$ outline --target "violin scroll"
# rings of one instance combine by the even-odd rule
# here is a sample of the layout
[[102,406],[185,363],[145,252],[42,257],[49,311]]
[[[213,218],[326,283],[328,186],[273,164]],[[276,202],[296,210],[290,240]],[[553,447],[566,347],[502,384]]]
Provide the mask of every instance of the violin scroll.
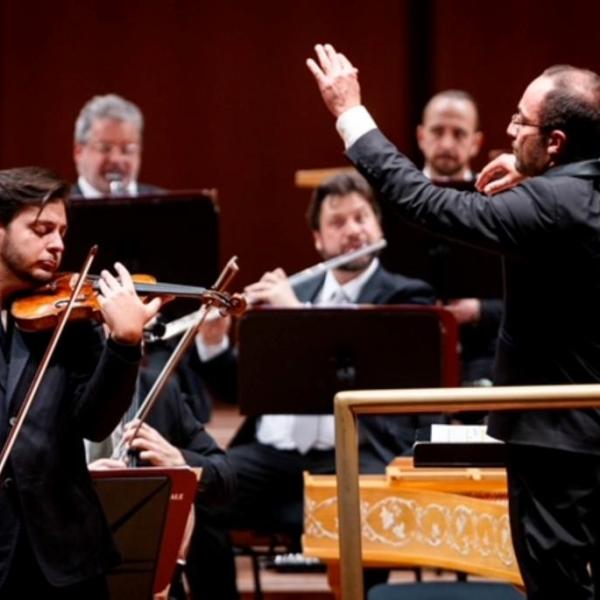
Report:
[[219,309],[221,316],[231,315],[235,316],[239,316],[247,309],[247,303],[246,299],[243,295],[238,293],[230,294],[226,292],[215,290],[207,290],[203,295],[203,303],[208,307],[214,307]]

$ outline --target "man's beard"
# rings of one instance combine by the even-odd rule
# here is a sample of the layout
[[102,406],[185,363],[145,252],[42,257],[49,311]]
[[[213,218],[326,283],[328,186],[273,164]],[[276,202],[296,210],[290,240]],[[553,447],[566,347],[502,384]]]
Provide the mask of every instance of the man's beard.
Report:
[[516,156],[515,165],[516,170],[523,175],[529,177],[533,177],[541,174],[546,170],[546,166],[541,166],[536,162],[529,161],[525,162],[519,156],[515,155]]
[[513,150],[515,157],[515,168],[522,174],[529,177],[533,177],[541,174],[546,171],[549,166],[549,159],[545,152],[545,147],[543,144],[544,137],[540,137],[538,141],[536,141],[534,145],[529,147],[527,151],[527,155],[523,158],[522,145],[520,151]]
[[452,178],[458,175],[462,169],[462,167],[455,158],[449,159],[441,159],[437,158],[431,163],[437,174],[448,178]]
[[4,263],[16,278],[17,278],[23,282],[38,285],[46,283],[52,279],[53,274],[49,273],[45,276],[40,277],[35,275],[24,267],[22,258],[12,245],[12,244],[5,242],[0,249],[0,257]]

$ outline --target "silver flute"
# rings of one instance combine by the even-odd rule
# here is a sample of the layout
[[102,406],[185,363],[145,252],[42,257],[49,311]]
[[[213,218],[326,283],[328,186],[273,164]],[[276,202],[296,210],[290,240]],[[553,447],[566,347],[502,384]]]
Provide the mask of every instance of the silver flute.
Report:
[[[289,282],[292,286],[298,285],[331,269],[334,269],[370,254],[374,254],[386,247],[387,241],[382,238],[376,242],[358,249],[327,260],[307,268],[292,275],[288,278]],[[160,334],[146,333],[146,340],[151,342],[170,339],[179,335],[188,329],[198,318],[201,312],[204,308],[174,320],[164,325],[164,331]],[[209,308],[205,321],[214,320],[220,316],[220,312],[218,308]]]
[[387,245],[387,241],[382,238],[376,242],[358,249],[327,260],[307,268],[292,275],[288,278],[289,282],[292,286],[298,285],[331,269],[337,268],[369,254],[373,254],[383,249]]

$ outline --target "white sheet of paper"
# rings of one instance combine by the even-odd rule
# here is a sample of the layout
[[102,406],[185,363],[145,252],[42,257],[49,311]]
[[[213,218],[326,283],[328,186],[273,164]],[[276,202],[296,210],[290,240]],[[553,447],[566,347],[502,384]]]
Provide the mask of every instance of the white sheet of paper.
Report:
[[446,443],[478,443],[482,442],[491,443],[501,443],[501,442],[487,435],[487,427],[484,425],[451,425],[433,424],[431,428],[431,442]]

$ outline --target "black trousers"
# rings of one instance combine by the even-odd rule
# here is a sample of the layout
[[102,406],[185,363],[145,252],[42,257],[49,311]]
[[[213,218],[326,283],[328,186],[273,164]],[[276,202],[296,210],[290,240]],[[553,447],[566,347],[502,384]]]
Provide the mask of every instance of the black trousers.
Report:
[[106,578],[101,576],[86,580],[73,585],[62,587],[51,586],[42,573],[26,536],[21,528],[13,559],[4,583],[0,588],[0,599],[5,600],[39,599],[50,600],[109,600],[109,593]]
[[526,587],[528,600],[600,600],[600,456],[532,446],[509,444],[507,464],[511,528],[516,555]]
[[[229,529],[252,529],[262,531],[285,532],[300,539],[303,527],[303,472],[308,471],[314,474],[330,474],[335,472],[335,456],[333,450],[327,451],[312,450],[303,455],[296,451],[282,451],[270,446],[256,442],[232,447],[227,453],[237,477],[236,495],[232,503],[225,509],[212,509],[196,505],[196,522],[187,559],[187,572],[193,599],[234,600],[238,597],[234,559],[229,536]],[[374,452],[364,449],[361,453],[361,472],[366,473],[384,472],[386,466]]]

